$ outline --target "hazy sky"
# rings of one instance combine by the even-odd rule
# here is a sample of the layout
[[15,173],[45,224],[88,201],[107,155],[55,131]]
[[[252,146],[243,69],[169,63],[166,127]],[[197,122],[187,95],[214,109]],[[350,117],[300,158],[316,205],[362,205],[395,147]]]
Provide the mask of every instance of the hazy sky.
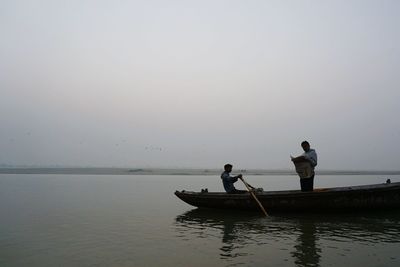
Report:
[[93,1],[38,1],[1,0],[0,8],[0,164],[87,166],[177,167],[221,168],[228,161],[238,168],[292,169],[289,155],[301,154],[300,142],[307,139],[318,152],[320,169],[366,169],[393,170],[400,169],[400,13],[400,1],[337,1],[216,1]]

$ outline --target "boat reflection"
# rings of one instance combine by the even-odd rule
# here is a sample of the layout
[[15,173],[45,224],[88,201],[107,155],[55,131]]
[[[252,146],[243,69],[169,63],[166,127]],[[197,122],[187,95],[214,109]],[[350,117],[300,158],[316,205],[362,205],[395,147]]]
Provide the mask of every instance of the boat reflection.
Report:
[[262,251],[269,251],[273,248],[280,251],[287,251],[287,261],[292,261],[297,266],[320,266],[321,255],[325,242],[361,242],[372,246],[378,242],[399,242],[400,232],[400,212],[393,213],[351,214],[317,216],[293,214],[264,218],[255,213],[237,212],[231,212],[202,209],[193,209],[176,217],[175,222],[176,230],[184,240],[189,240],[195,238],[211,238],[222,240],[219,250],[220,258],[229,261],[242,257],[247,259],[240,262],[246,262],[255,257],[266,261],[271,259],[271,255]]

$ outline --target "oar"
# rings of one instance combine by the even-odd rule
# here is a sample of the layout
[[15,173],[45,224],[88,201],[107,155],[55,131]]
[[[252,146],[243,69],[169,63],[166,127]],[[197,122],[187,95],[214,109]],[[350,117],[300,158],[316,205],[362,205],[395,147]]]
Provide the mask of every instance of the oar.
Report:
[[241,176],[240,178],[245,185],[247,189],[254,199],[258,204],[261,209],[265,215],[265,216],[269,216],[268,215],[260,201],[259,201],[254,193],[250,188],[248,184],[244,180]]

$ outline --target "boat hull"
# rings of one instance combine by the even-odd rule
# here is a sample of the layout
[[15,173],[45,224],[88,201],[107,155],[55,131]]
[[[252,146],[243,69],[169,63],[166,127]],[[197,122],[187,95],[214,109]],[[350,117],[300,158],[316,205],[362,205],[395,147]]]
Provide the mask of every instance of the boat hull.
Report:
[[[323,189],[317,189],[312,192],[290,191],[275,191],[256,193],[257,198],[268,212],[321,212],[344,211],[395,209],[400,209],[400,183],[392,183],[390,184],[383,184]],[[233,209],[248,210],[258,210],[259,206],[249,193],[243,194],[229,194],[225,193],[176,191],[175,195],[185,202],[193,206],[201,208]]]

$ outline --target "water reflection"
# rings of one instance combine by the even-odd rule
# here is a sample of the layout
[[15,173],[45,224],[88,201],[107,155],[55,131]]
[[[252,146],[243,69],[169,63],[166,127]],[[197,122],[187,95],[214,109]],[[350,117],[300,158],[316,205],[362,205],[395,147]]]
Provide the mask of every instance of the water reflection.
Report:
[[244,241],[240,241],[240,237],[238,235],[235,230],[235,223],[231,222],[228,222],[223,224],[223,233],[222,240],[223,246],[219,249],[221,250],[220,255],[222,258],[229,257],[236,257],[241,255],[233,252],[235,248],[235,244],[242,244],[243,242]]
[[221,259],[239,264],[248,263],[249,259],[255,256],[259,258],[265,257],[264,261],[269,261],[271,256],[266,255],[262,251],[269,251],[273,248],[285,251],[289,259],[297,266],[319,266],[323,249],[326,243],[339,242],[356,242],[371,246],[379,242],[394,243],[400,243],[400,213],[340,214],[319,216],[307,215],[294,215],[273,216],[266,218],[261,218],[258,214],[242,212],[235,213],[203,209],[194,209],[176,217],[175,222],[176,230],[179,237],[185,240],[190,240],[194,238],[208,238],[222,241],[219,247],[219,254]]
[[248,253],[243,252],[239,252],[248,242],[246,239],[246,228],[243,227],[250,219],[243,216],[237,216],[234,214],[222,214],[213,210],[207,210],[195,209],[176,217],[176,222],[177,230],[183,239],[188,240],[192,238],[208,238],[217,237],[218,239],[222,239],[222,245],[219,249],[219,254],[222,259],[234,258],[248,255]]
[[315,223],[312,221],[307,222],[307,221],[300,219],[298,224],[299,234],[297,238],[297,242],[294,246],[295,250],[291,252],[291,256],[292,255],[297,266],[319,266],[320,256],[321,252],[321,248],[317,246],[317,237],[316,232],[317,229]]

